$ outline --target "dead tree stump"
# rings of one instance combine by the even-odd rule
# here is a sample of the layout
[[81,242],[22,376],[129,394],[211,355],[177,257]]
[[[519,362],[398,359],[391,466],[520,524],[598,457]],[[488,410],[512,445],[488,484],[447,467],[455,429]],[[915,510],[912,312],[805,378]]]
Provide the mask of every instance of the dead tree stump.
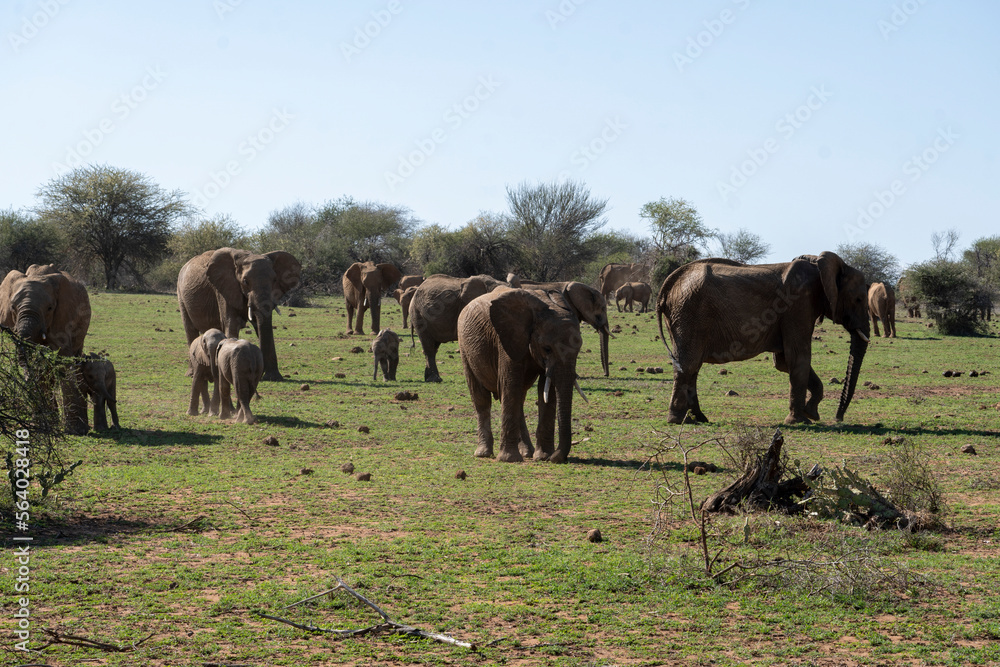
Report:
[[777,506],[787,510],[796,504],[792,496],[803,496],[809,489],[800,476],[782,482],[781,478],[785,471],[781,461],[781,451],[784,441],[780,430],[776,430],[766,453],[758,462],[747,467],[743,475],[721,491],[716,492],[702,503],[701,510],[709,512],[734,512],[736,507],[742,504],[758,508],[769,508]]

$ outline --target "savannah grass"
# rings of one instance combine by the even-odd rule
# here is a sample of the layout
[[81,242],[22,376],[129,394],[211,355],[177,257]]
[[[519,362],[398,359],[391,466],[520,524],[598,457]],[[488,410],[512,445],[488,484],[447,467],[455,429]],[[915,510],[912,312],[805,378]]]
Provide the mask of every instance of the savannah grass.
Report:
[[[372,381],[371,335],[348,337],[343,299],[316,298],[313,307],[287,309],[273,320],[282,383],[261,383],[253,427],[186,415],[190,387],[183,330],[173,295],[92,294],[93,317],[86,351],[106,350],[116,366],[122,431],[68,438],[70,457],[85,462],[34,511],[33,647],[44,643],[41,627],[126,647],[152,634],[137,650],[120,653],[53,644],[42,656],[48,665],[196,665],[214,662],[258,665],[401,664],[482,665],[737,664],[990,664],[1000,660],[1000,555],[999,339],[942,337],[919,320],[898,318],[898,339],[873,339],[859,377],[880,388],[859,387],[843,425],[832,422],[840,386],[828,382],[844,375],[850,338],[828,322],[817,329],[812,361],[827,390],[818,425],[785,427],[789,381],[764,358],[703,369],[698,380],[702,406],[711,423],[694,428],[666,424],[672,374],[651,314],[610,313],[623,330],[611,343],[611,378],[601,374],[598,335],[586,326],[578,370],[590,403],[574,399],[574,445],[568,464],[505,464],[475,458],[475,418],[455,342],[443,345],[437,357],[444,383],[424,384],[422,353],[403,336],[397,382]],[[915,535],[864,530],[814,518],[762,514],[711,519],[716,540],[742,538],[745,521],[752,531],[742,555],[804,557],[848,546],[868,552],[887,571],[913,573],[908,585],[879,590],[810,593],[809,586],[722,585],[698,572],[700,537],[682,503],[654,533],[655,487],[664,474],[680,479],[680,460],[651,471],[649,459],[665,433],[698,440],[729,438],[748,424],[783,429],[786,452],[804,466],[846,464],[879,485],[893,456],[891,437],[902,435],[928,453],[948,511],[941,530]],[[324,627],[360,628],[378,621],[370,609],[338,593],[285,611],[285,606],[332,587],[338,575],[400,622],[476,644],[478,651],[393,635],[334,640],[260,618],[258,611]],[[719,446],[708,444],[696,456],[724,467],[721,472],[690,477],[696,502],[726,485],[737,473]],[[398,305],[384,301],[383,322],[403,335]],[[347,461],[373,477],[367,484],[339,471]],[[14,571],[4,562],[0,587],[12,592]],[[395,401],[402,389],[420,394],[417,401]],[[604,542],[588,543],[589,529],[600,528]],[[530,426],[536,413],[531,391],[526,409]],[[959,453],[964,444],[974,444],[977,457]],[[963,370],[958,378],[943,378],[943,370]],[[658,365],[665,373],[635,372]]]

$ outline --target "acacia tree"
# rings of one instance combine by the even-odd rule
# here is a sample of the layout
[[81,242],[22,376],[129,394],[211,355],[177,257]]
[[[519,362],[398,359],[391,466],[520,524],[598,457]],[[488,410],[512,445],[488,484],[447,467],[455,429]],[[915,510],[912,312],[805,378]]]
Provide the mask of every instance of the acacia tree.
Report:
[[767,256],[770,252],[771,246],[762,240],[760,236],[744,228],[740,228],[737,232],[729,234],[719,233],[716,237],[720,245],[720,253],[722,257],[747,264],[756,262]]
[[716,236],[716,232],[705,225],[700,215],[693,205],[683,199],[673,198],[662,198],[658,201],[645,204],[640,211],[640,216],[649,221],[655,253],[655,267],[652,278],[655,284],[660,284],[672,270],[681,265],[699,258],[702,251],[707,249],[709,241]]
[[588,188],[582,183],[571,181],[559,183],[522,184],[507,188],[509,238],[520,250],[518,273],[541,282],[578,277],[585,264],[596,256],[597,249],[587,244],[587,239],[606,224],[605,214],[608,200],[593,198]]
[[98,260],[103,266],[106,287],[111,290],[118,286],[122,269],[126,269],[139,280],[166,255],[172,224],[193,212],[180,191],[167,192],[154,183],[149,177],[134,171],[101,165],[83,167],[51,180],[37,192],[41,202],[38,212],[42,218],[66,229],[71,246],[83,256]]
[[898,259],[886,249],[875,243],[849,243],[837,246],[836,253],[849,265],[861,271],[868,283],[882,282],[894,287],[899,283],[901,273]]

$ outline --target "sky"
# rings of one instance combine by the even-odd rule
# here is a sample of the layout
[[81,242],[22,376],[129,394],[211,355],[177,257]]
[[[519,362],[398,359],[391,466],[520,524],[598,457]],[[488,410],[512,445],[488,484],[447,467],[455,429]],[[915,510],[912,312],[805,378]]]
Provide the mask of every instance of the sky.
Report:
[[457,229],[484,211],[506,211],[506,188],[526,182],[580,181],[608,203],[607,228],[647,236],[649,223],[638,214],[645,202],[681,197],[697,208],[707,226],[728,234],[745,227],[771,244],[770,262],[853,243],[878,243],[906,265],[933,257],[931,234],[955,228],[962,248],[997,229],[1000,71],[1000,3],[983,0],[864,0],[651,2],[594,0],[416,1],[132,0],[9,0],[0,6],[0,94],[4,100],[0,208],[31,208],[42,185],[80,165],[105,164],[142,172],[166,190],[181,190],[208,216],[228,214],[250,231],[264,225],[270,212],[298,202],[317,204],[343,196],[407,207],[422,222]]

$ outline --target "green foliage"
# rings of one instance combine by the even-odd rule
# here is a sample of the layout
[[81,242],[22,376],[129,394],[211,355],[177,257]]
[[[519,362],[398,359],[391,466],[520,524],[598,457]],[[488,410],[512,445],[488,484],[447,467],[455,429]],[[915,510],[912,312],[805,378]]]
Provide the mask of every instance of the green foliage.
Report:
[[15,269],[24,272],[31,264],[43,264],[58,263],[65,250],[66,241],[58,227],[37,218],[26,212],[9,209],[0,212],[0,279],[10,271]]
[[914,295],[924,304],[927,316],[931,317],[940,332],[947,335],[980,335],[986,331],[985,322],[976,320],[981,292],[980,286],[965,264],[947,260],[933,260],[911,267],[907,273],[907,284],[911,286]]
[[747,264],[753,264],[766,257],[770,252],[771,246],[758,235],[744,228],[740,228],[737,232],[729,234],[719,232],[716,237],[720,245],[720,256],[729,259]]
[[168,291],[175,289],[179,270],[190,259],[207,251],[224,247],[245,248],[252,240],[233,217],[227,214],[220,214],[209,218],[204,218],[197,221],[187,220],[174,230],[168,242],[168,256],[148,275],[148,283],[157,290]]
[[154,183],[149,177],[134,171],[102,165],[94,165],[76,169],[43,185],[37,193],[41,201],[40,214],[43,219],[67,230],[71,249],[84,260],[94,260],[102,264],[105,286],[109,289],[118,288],[125,274],[141,285],[146,274],[165,257],[173,224],[191,214],[192,210],[180,191],[167,192]]
[[835,251],[847,264],[861,271],[869,284],[883,282],[893,287],[897,285],[900,279],[901,273],[898,259],[887,250],[878,244],[857,242],[842,244],[837,247]]
[[641,208],[640,216],[648,221],[652,234],[652,241],[660,257],[672,257],[683,263],[700,256],[702,250],[706,250],[711,239],[716,236],[716,232],[705,225],[700,214],[691,203],[679,198],[662,199],[647,203]]
[[482,213],[460,230],[449,231],[439,225],[432,225],[422,228],[415,234],[410,252],[410,260],[422,269],[423,276],[439,273],[462,277],[484,274],[493,276],[502,280],[517,264],[519,255],[517,246],[511,239],[506,220],[497,214]]

